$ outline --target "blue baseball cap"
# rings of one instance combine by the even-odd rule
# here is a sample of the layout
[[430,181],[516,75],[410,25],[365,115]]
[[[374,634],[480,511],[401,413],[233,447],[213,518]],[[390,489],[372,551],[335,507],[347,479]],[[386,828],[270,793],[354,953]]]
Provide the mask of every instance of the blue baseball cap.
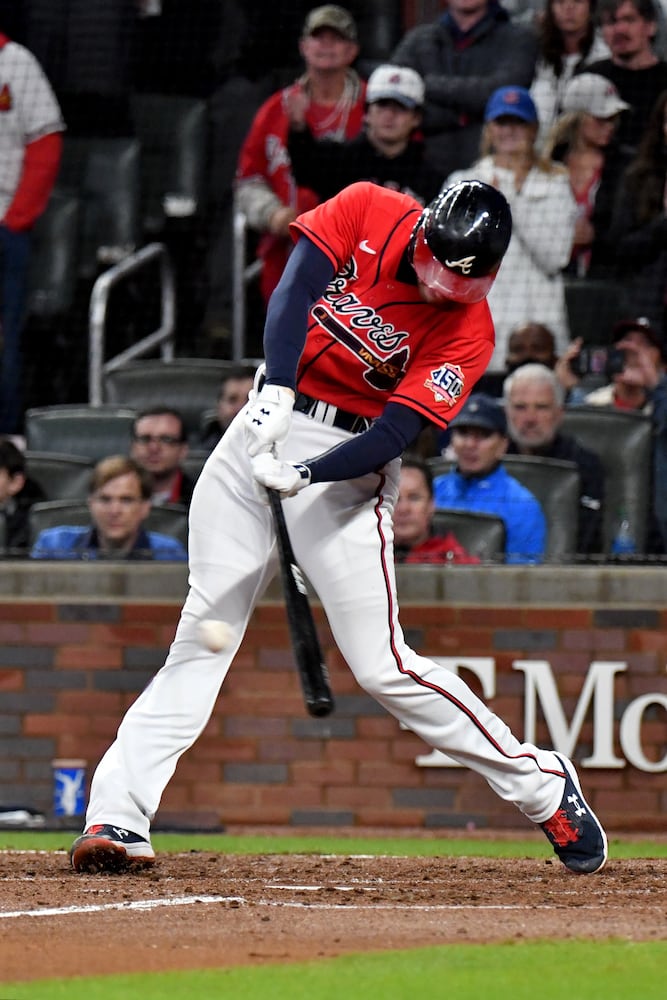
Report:
[[504,409],[497,399],[483,393],[477,393],[471,395],[462,408],[449,425],[450,429],[469,427],[477,427],[498,433],[504,436],[507,432],[506,418]]
[[508,86],[496,89],[488,100],[485,111],[484,120],[491,121],[504,116],[509,116],[517,118],[529,123],[538,123],[538,114],[535,104],[528,90],[517,86]]

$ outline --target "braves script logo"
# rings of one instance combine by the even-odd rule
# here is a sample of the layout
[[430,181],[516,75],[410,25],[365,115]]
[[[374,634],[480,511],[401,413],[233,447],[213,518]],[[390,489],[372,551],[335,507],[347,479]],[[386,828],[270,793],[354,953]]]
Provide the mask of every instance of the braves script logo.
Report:
[[355,261],[352,257],[334,277],[328,286],[323,296],[333,314],[344,317],[350,329],[364,333],[372,344],[376,345],[381,351],[388,352],[395,350],[409,335],[407,331],[398,331],[392,323],[384,321],[373,307],[362,304],[356,296],[347,289],[348,283],[357,278],[357,270]]
[[459,400],[464,388],[464,377],[460,366],[449,363],[444,363],[439,367],[431,372],[431,377],[425,381],[424,385],[433,392],[437,402],[445,402],[451,407]]
[[463,275],[469,275],[475,260],[475,255],[471,256],[465,257],[455,261],[446,260],[445,265],[451,269],[460,268]]

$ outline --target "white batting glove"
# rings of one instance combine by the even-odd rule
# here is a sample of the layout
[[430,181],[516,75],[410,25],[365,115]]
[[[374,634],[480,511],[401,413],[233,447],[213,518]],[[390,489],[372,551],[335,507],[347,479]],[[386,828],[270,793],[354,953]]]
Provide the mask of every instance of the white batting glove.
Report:
[[252,470],[255,480],[263,486],[277,490],[284,497],[293,496],[302,489],[310,484],[311,474],[307,466],[297,463],[280,461],[268,452],[264,452],[251,459]]
[[249,403],[244,413],[246,442],[248,453],[252,458],[262,452],[267,452],[284,443],[290,427],[293,407],[295,402],[294,395],[290,390],[281,386],[265,384],[257,394],[255,399]]

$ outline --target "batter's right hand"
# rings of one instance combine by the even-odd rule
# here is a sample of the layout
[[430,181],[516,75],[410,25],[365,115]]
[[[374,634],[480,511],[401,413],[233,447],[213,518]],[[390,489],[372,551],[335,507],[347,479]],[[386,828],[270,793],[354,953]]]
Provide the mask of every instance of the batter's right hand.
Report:
[[248,453],[252,458],[260,453],[270,451],[284,443],[290,427],[293,407],[295,399],[292,390],[282,386],[264,384],[253,402],[248,405],[244,414],[246,441]]

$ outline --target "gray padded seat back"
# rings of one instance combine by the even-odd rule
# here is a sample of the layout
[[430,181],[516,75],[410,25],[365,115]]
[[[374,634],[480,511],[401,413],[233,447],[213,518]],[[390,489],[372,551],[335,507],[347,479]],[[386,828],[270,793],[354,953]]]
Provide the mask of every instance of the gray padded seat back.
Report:
[[61,163],[57,184],[58,188],[76,193],[81,201],[82,207],[79,240],[79,277],[93,278],[101,268],[115,263],[134,250],[139,243],[140,151],[139,141],[135,137],[97,138],[65,136]]
[[137,136],[140,142],[141,198],[141,214],[143,229],[150,234],[160,234],[168,217],[187,219],[200,215],[203,209],[204,186],[207,146],[207,109],[204,101],[185,96],[147,93],[136,93],[131,100],[132,114]]
[[444,535],[451,531],[469,553],[478,557],[484,562],[504,562],[505,542],[505,525],[502,518],[479,512],[470,512],[445,508],[437,508],[433,518],[433,532],[437,535]]
[[99,407],[71,404],[64,404],[26,410],[25,419],[26,446],[28,451],[47,452],[56,452],[82,456],[95,462],[112,454],[127,454],[131,443],[131,430],[136,411],[128,407],[105,406]]
[[604,550],[609,555],[621,510],[625,511],[634,532],[639,552],[643,551],[646,541],[651,500],[650,496],[653,435],[651,417],[642,414],[618,411],[610,407],[583,406],[566,408],[562,428],[563,432],[572,435],[583,445],[599,455],[605,471],[605,502],[603,522]]
[[65,313],[73,303],[76,286],[79,262],[79,233],[81,221],[81,202],[75,194],[56,190],[52,193],[45,211],[37,221],[32,232],[32,245],[29,275],[28,310],[30,315],[42,318],[51,318]]
[[194,441],[199,435],[202,413],[216,404],[224,374],[235,367],[235,362],[212,359],[189,358],[177,358],[171,361],[161,360],[151,360],[130,362],[104,376],[104,395],[107,403],[130,406],[136,410],[162,405],[180,410],[184,418],[188,437]]
[[27,475],[41,487],[46,500],[84,499],[88,496],[89,485],[94,463],[86,457],[54,452],[34,452],[30,451],[25,453]]
[[574,462],[532,456],[516,455],[505,455],[503,463],[509,474],[521,482],[538,500],[543,510],[547,523],[547,538],[545,561],[573,561],[576,554],[578,521],[581,487],[578,467]]

